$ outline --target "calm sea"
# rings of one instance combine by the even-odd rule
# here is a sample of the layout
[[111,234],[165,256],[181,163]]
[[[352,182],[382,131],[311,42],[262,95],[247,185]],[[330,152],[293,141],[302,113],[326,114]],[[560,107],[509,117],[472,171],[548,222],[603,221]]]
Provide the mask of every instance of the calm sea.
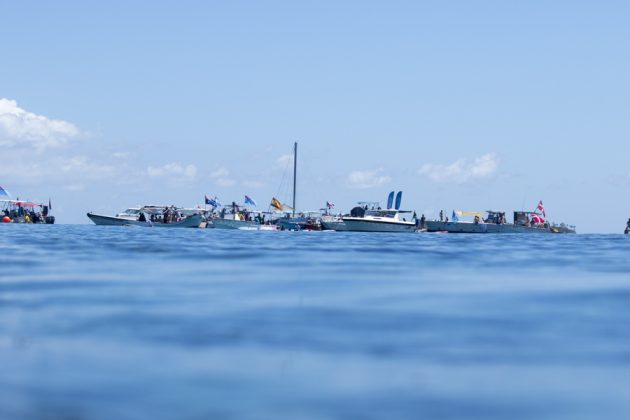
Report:
[[594,235],[466,236],[431,234],[373,234],[154,229],[86,226],[0,225],[0,419],[403,419],[630,419],[630,235]]

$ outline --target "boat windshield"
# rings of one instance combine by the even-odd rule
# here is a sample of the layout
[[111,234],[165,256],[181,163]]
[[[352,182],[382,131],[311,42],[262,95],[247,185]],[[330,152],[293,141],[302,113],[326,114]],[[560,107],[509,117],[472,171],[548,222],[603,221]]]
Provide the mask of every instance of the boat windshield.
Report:
[[369,210],[365,212],[366,217],[367,216],[375,216],[380,217],[393,218],[396,216],[397,212],[396,210]]

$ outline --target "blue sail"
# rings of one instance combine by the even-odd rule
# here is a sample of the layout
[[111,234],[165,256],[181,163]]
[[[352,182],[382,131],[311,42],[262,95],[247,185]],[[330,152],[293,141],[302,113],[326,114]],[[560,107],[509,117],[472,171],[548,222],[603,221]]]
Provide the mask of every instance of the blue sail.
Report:
[[393,205],[395,191],[391,191],[388,197],[387,205],[387,209],[391,209]]
[[396,196],[395,209],[398,210],[400,209],[402,197],[402,191],[399,191]]

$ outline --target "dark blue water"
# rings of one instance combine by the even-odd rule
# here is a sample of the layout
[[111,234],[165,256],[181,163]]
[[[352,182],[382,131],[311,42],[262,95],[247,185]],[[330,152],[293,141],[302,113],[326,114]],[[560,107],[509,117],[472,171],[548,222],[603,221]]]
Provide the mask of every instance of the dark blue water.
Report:
[[628,418],[630,411],[630,237],[607,235],[466,236],[430,234],[372,234],[151,229],[84,226],[52,226],[0,225],[0,419],[393,419],[581,419]]

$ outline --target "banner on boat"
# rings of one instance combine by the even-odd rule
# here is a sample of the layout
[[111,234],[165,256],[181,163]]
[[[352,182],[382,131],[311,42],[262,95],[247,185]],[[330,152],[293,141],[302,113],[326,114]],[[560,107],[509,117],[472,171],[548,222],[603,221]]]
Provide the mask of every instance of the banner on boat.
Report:
[[481,212],[473,212],[463,211],[457,210],[459,211],[455,211],[455,214],[460,217],[474,217],[476,216],[482,219],[483,215]]

